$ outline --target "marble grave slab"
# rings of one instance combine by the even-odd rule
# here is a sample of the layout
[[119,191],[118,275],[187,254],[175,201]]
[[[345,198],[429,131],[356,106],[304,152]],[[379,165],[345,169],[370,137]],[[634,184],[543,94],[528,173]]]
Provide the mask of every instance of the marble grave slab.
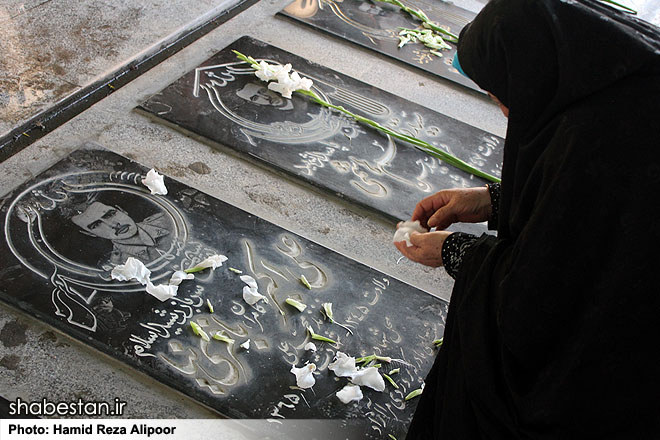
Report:
[[[426,108],[248,37],[242,37],[201,65],[147,100],[137,109],[186,133],[202,137],[213,145],[220,144],[262,164],[395,220],[409,219],[417,202],[442,188],[482,186],[486,181],[448,165],[406,143],[359,124],[340,113],[323,107],[296,93],[290,101],[269,90],[253,73],[252,69],[235,58],[232,49],[269,62],[289,63],[304,76],[314,80],[313,90],[322,98],[408,135],[417,137],[464,160],[479,169],[500,176],[503,139],[492,134]],[[478,234],[487,230],[484,224],[462,225],[457,229]]]
[[[0,299],[148,375],[231,418],[363,420],[363,438],[403,438],[417,401],[404,402],[404,396],[421,385],[436,355],[431,342],[442,335],[448,303],[172,179],[165,177],[168,195],[152,195],[140,182],[148,169],[124,157],[89,143],[0,200],[0,215],[5,235],[0,244]],[[364,398],[358,403],[342,404],[335,395],[348,381],[336,378],[327,368],[338,350],[357,357],[374,353],[401,360],[382,366],[383,373],[400,366],[401,372],[394,377],[400,389],[389,386],[381,393],[363,387]],[[194,280],[183,281],[175,298],[162,302],[146,293],[138,282],[119,282],[110,278],[111,269],[131,256],[147,264],[154,284],[166,283],[175,270],[184,269],[215,253],[229,257],[222,267],[198,273]],[[250,306],[242,298],[244,283],[230,267],[252,276],[267,299]],[[291,366],[301,366],[314,361],[318,372],[313,390],[297,388]],[[190,322],[198,323],[210,336],[221,330],[236,341],[233,346],[213,339],[207,342],[192,332]],[[306,327],[311,325],[317,333],[336,340],[337,344],[318,342],[316,353],[303,349],[310,340]],[[350,328],[353,334],[323,319],[320,309],[322,303],[332,302],[336,320]],[[284,303],[290,297],[308,305],[302,313]],[[302,274],[310,282],[310,290],[299,281]],[[250,350],[239,347],[249,338]]]
[[[460,74],[451,64],[456,51],[455,44],[449,43],[452,49],[440,51],[444,56],[439,57],[431,53],[429,48],[420,43],[416,44],[409,43],[400,48],[398,36],[401,28],[415,29],[420,27],[421,22],[396,6],[371,0],[295,0],[279,13],[305,24],[428,72],[481,92],[480,88],[471,80]],[[430,19],[458,36],[464,26],[473,20],[476,14],[446,1],[413,0],[404,2],[407,6],[424,11]]]

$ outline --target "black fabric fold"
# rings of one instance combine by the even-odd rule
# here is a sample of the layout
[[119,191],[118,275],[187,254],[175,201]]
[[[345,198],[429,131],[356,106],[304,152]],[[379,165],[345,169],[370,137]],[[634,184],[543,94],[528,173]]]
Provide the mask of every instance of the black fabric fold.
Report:
[[501,186],[498,237],[483,236],[473,245],[465,256],[453,290],[443,344],[429,377],[407,438],[411,439],[507,439],[660,438],[660,351],[656,338],[660,333],[660,271],[656,269],[660,237],[660,34],[656,28],[590,0],[492,0],[461,35],[458,49],[463,71],[510,108]]

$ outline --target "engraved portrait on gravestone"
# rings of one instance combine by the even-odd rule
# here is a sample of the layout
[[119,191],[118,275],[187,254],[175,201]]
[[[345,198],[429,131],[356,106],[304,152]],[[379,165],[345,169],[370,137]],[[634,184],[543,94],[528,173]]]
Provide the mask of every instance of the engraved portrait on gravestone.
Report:
[[93,332],[100,326],[107,330],[123,328],[131,312],[123,308],[121,295],[144,291],[143,286],[136,282],[119,283],[112,280],[110,273],[114,266],[124,263],[128,257],[136,257],[151,270],[154,283],[171,275],[170,263],[186,242],[187,230],[183,216],[177,207],[166,199],[151,195],[138,180],[142,177],[136,173],[108,172],[84,172],[50,178],[35,184],[18,195],[8,207],[5,223],[5,238],[11,252],[26,268],[52,283],[51,300],[57,316],[64,317],[71,324]]
[[259,84],[252,82],[244,84],[243,88],[237,91],[236,95],[252,103],[260,105],[276,107],[279,110],[289,110],[293,109],[293,105],[291,101],[284,98],[280,95],[270,90],[262,84]]
[[151,261],[158,257],[158,244],[164,236],[169,235],[168,221],[163,212],[152,215],[137,223],[118,205],[110,206],[94,201],[86,207],[84,211],[71,217],[71,221],[80,227],[82,232],[95,237],[106,239],[112,241],[113,249],[109,262],[116,264],[123,264],[128,257],[134,257],[142,261]]

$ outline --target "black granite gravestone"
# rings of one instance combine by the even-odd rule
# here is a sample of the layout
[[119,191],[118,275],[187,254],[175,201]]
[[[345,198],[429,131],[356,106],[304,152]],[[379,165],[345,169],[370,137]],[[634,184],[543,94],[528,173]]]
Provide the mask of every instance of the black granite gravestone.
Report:
[[[455,44],[449,43],[453,49],[438,51],[443,57],[437,56],[421,43],[409,43],[399,48],[398,36],[401,28],[413,29],[420,28],[421,22],[397,6],[381,2],[368,0],[295,0],[279,13],[326,32],[390,57],[475,90],[481,91],[474,82],[460,74],[451,64],[456,51]],[[411,0],[405,2],[408,7],[422,10],[435,23],[457,35],[465,25],[474,19],[475,14],[446,1]]]
[[[225,145],[246,156],[358,204],[379,212],[392,219],[409,219],[417,201],[443,188],[481,186],[486,181],[448,165],[411,146],[358,123],[340,113],[324,108],[305,97],[294,94],[293,99],[286,99],[268,89],[245,63],[237,61],[232,49],[268,62],[291,63],[301,75],[314,80],[313,90],[322,98],[411,136],[417,137],[455,155],[479,169],[499,176],[503,142],[501,138],[378,89],[245,36],[143,103],[140,109],[181,129]],[[461,225],[461,230],[476,233],[485,232],[484,225]]]
[[[421,384],[435,356],[432,341],[443,334],[447,304],[439,299],[167,177],[168,195],[153,195],[140,183],[147,170],[133,161],[90,145],[77,151],[0,200],[0,212],[5,234],[0,246],[0,298],[81,341],[112,356],[232,418],[307,419],[365,419],[365,438],[402,437],[415,409],[415,400],[404,402],[404,397]],[[333,375],[327,368],[338,350],[357,357],[373,353],[398,359],[381,367],[383,373],[399,367],[401,372],[393,377],[399,388],[388,385],[383,393],[363,387],[364,398],[357,403],[342,404],[334,394],[348,382]],[[135,281],[122,282],[111,279],[111,268],[133,256],[149,267],[153,284],[167,283],[174,270],[189,268],[213,253],[229,257],[222,267],[204,271],[181,284],[177,296],[163,302],[145,293],[144,287]],[[308,361],[317,365],[316,386],[306,390],[298,388],[290,367],[302,367]],[[245,285],[236,270],[253,277],[267,300],[249,306],[241,296]],[[235,341],[234,345],[212,339],[207,342],[192,332],[191,321],[195,321],[210,336],[221,330]],[[322,318],[321,303],[332,302],[336,320],[351,329],[352,334]],[[307,326],[338,343],[317,342],[316,353],[303,348],[310,341]],[[302,313],[284,302],[290,297],[308,305]],[[299,281],[304,274],[311,288]],[[239,347],[249,339],[249,349]]]

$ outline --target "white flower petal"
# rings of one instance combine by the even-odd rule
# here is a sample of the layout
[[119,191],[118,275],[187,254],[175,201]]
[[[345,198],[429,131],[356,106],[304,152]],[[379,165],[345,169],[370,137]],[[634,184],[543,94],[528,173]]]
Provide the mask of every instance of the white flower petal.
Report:
[[351,380],[354,384],[358,385],[367,386],[375,390],[380,392],[384,391],[385,387],[384,379],[383,378],[375,367],[370,367],[359,370],[351,376]]
[[355,358],[349,356],[342,352],[338,351],[336,355],[335,361],[329,364],[328,369],[334,372],[336,376],[343,377],[350,377],[357,372],[357,368],[355,364]]
[[193,267],[187,270],[199,269],[203,269],[208,268],[215,269],[223,265],[221,264],[229,259],[225,255],[216,254],[211,256],[210,256],[205,259]]
[[419,219],[413,222],[411,221],[406,221],[401,223],[398,227],[395,233],[393,238],[393,242],[405,241],[408,247],[412,246],[410,239],[410,235],[413,231],[423,233],[429,231],[420,225]]
[[299,90],[310,91],[312,86],[313,86],[313,82],[311,79],[303,77],[298,83],[296,89],[297,90]]
[[243,298],[248,305],[253,305],[261,300],[266,300],[266,297],[258,292],[256,289],[251,288],[248,286],[244,286],[243,291]]
[[142,178],[142,183],[147,186],[152,194],[167,195],[167,189],[164,183],[164,177],[156,172],[153,168],[147,173],[146,178]]
[[310,340],[304,347],[305,350],[308,351],[313,351],[313,352],[317,351],[317,349],[316,345],[312,342]]
[[316,369],[316,365],[313,363],[311,363],[299,368],[294,367],[293,365],[290,371],[296,376],[296,382],[297,386],[304,389],[312,387],[315,383],[315,379],[313,373]]
[[250,339],[247,339],[246,341],[241,344],[240,343],[240,347],[245,348],[243,349],[249,350],[250,346]]
[[179,286],[183,280],[189,280],[194,279],[194,274],[188,274],[183,271],[175,271],[171,277],[169,281],[169,285]]
[[151,272],[142,262],[133,257],[129,257],[124,265],[118,265],[113,268],[111,275],[112,278],[120,281],[128,281],[135,279],[143,285],[146,285],[149,279]]
[[268,85],[268,89],[269,89],[276,92],[280,94],[284,97],[290,99],[292,96],[293,89],[287,86],[278,82],[270,82]]
[[154,285],[149,279],[146,288],[147,292],[161,301],[165,301],[177,295],[178,286],[174,285],[164,285],[166,284]]
[[363,398],[363,394],[359,386],[351,384],[347,384],[344,388],[336,393],[336,395],[342,403],[347,404],[352,401],[358,401]]
[[248,275],[241,275],[240,278],[243,282],[247,284],[250,288],[257,289],[258,287],[258,285],[255,279],[252,277]]

